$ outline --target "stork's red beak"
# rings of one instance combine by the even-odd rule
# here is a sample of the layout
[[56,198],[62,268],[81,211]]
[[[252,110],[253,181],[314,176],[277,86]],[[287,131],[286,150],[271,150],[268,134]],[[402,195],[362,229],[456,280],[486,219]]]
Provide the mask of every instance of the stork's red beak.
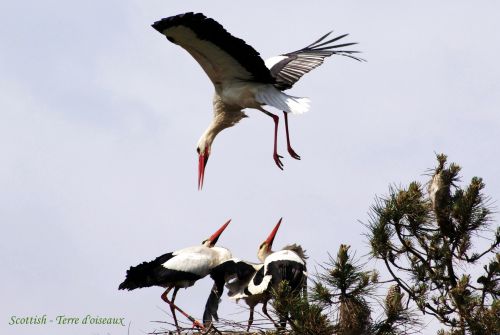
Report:
[[231,221],[231,219],[230,219],[222,226],[209,238],[211,247],[212,246],[215,245],[218,239],[222,233],[224,231]]
[[270,250],[272,246],[274,239],[279,228],[281,224],[282,220],[282,218],[280,218],[280,219],[268,237],[265,242],[267,246],[268,250]]
[[199,162],[198,181],[198,189],[201,190],[203,186],[205,168],[209,157],[209,151],[207,146],[204,151],[199,153]]

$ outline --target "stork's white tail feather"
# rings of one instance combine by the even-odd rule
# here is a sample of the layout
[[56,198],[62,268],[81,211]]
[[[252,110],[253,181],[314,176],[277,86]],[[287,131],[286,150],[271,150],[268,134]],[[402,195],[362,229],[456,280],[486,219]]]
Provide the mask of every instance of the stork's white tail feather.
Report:
[[280,91],[273,86],[269,85],[259,90],[256,95],[256,100],[260,103],[271,106],[288,113],[297,114],[301,114],[307,112],[309,109],[310,99],[301,97],[296,97],[288,95]]

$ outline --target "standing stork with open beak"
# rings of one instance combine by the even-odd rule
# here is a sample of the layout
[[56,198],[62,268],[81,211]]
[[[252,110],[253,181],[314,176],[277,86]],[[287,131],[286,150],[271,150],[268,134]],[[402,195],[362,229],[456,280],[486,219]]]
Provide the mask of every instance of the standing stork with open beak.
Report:
[[[174,302],[179,289],[193,286],[196,281],[206,276],[213,268],[232,257],[229,249],[214,246],[220,236],[229,224],[231,220],[229,220],[200,245],[182,249],[162,255],[151,261],[142,263],[127,270],[126,278],[119,286],[120,290],[132,290],[145,287],[158,286],[166,288],[161,297],[170,307],[177,330],[180,330],[177,320],[175,310],[177,310],[191,321],[193,325],[199,328],[204,328],[202,324],[189,315],[177,306]],[[167,296],[172,289],[174,290],[170,301]]]
[[205,325],[209,324],[213,318],[218,320],[217,311],[219,302],[225,282],[228,289],[228,296],[232,299],[237,301],[243,299],[250,308],[247,330],[248,332],[254,320],[254,309],[257,304],[263,303],[262,312],[277,326],[285,328],[288,315],[280,315],[280,325],[277,325],[267,311],[267,303],[272,297],[272,289],[276,290],[281,282],[286,280],[293,294],[298,294],[306,288],[307,281],[306,262],[307,257],[302,247],[296,244],[288,245],[279,251],[272,251],[272,244],[283,219],[280,219],[266,240],[260,245],[257,256],[262,263],[254,263],[233,259],[225,261],[211,271],[210,275],[214,281],[214,285],[207,301],[203,319]]
[[322,64],[325,58],[335,54],[349,57],[361,61],[362,59],[353,55],[358,52],[340,49],[357,43],[331,44],[348,35],[346,34],[325,41],[331,32],[326,34],[313,43],[299,50],[270,58],[264,62],[257,51],[240,39],[233,36],[214,20],[199,13],[190,12],[166,18],[156,22],[152,26],[169,40],[185,49],[200,65],[213,83],[215,90],[213,101],[214,116],[209,126],[198,141],[197,150],[199,155],[198,188],[202,189],[206,164],[211,153],[212,143],[219,132],[238,123],[241,119],[247,116],[242,110],[246,108],[253,108],[261,111],[272,118],[274,122],[274,135],[273,158],[279,169],[284,168],[277,151],[277,137],[279,117],[262,108],[267,104],[284,112],[287,147],[289,154],[296,159],[301,159],[291,147],[288,128],[288,113],[299,114],[306,112],[309,108],[309,99],[287,95],[283,91],[289,89],[305,74]]

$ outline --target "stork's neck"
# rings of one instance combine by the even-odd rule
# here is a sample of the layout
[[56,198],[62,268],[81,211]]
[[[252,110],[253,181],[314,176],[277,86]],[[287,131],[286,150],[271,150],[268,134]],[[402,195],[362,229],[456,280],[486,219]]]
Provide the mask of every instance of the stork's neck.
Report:
[[205,148],[210,148],[215,138],[218,133],[214,127],[212,122],[202,135],[199,140],[198,143],[198,147],[203,153]]
[[264,248],[263,248],[259,250],[257,255],[259,260],[262,262],[264,262],[267,257],[273,253],[275,252],[269,248],[270,249]]
[[218,133],[224,129],[226,128],[221,125],[221,124],[218,118],[214,117],[214,118],[208,127],[200,138],[198,142],[198,148],[202,151],[200,152],[205,152],[205,148],[211,148],[213,142]]
[[216,246],[211,248],[215,255],[213,259],[214,264],[219,264],[232,258],[232,255],[229,249],[222,247],[216,247]]
[[222,101],[219,95],[215,92],[213,100],[213,109],[214,115],[212,120],[210,124],[200,139],[198,145],[202,150],[206,147],[210,147],[218,133],[227,128],[233,126],[239,122],[243,118],[247,116],[242,112],[240,107],[232,106],[228,105]]

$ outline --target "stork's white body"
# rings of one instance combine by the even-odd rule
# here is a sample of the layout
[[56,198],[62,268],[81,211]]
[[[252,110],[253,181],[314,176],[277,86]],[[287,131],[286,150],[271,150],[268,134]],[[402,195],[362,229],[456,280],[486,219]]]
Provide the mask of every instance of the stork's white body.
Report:
[[[266,292],[270,289],[270,283],[273,278],[269,271],[269,267],[271,263],[278,262],[282,262],[297,263],[302,265],[305,267],[306,263],[298,254],[291,250],[280,250],[273,253],[266,257],[263,264],[263,268],[264,276],[261,282],[256,284],[253,279],[249,282],[248,287],[248,292],[253,295],[258,295],[262,294]],[[246,294],[242,294],[239,298],[244,298]],[[304,270],[304,275],[308,275],[307,274]]]
[[216,93],[225,104],[232,106],[239,107],[240,109],[249,108],[259,108],[263,103],[256,99],[260,92],[268,90],[272,86],[268,84],[254,83],[246,81],[236,80],[232,80],[220,85],[215,85]]
[[[220,89],[216,89],[216,93],[225,104],[243,109],[250,108],[262,110],[262,106],[266,105],[271,106],[288,113],[301,114],[309,110],[309,99],[290,96],[278,90],[273,85],[244,81],[234,80],[223,84]],[[228,110],[223,112],[230,112]]]
[[[172,253],[173,257],[162,264],[163,268],[170,270],[193,274],[201,278],[207,276],[211,269],[232,257],[231,252],[226,248],[214,246],[215,247],[208,247],[201,245],[181,249]],[[179,279],[175,281],[176,286],[185,288],[194,285],[196,280]]]

